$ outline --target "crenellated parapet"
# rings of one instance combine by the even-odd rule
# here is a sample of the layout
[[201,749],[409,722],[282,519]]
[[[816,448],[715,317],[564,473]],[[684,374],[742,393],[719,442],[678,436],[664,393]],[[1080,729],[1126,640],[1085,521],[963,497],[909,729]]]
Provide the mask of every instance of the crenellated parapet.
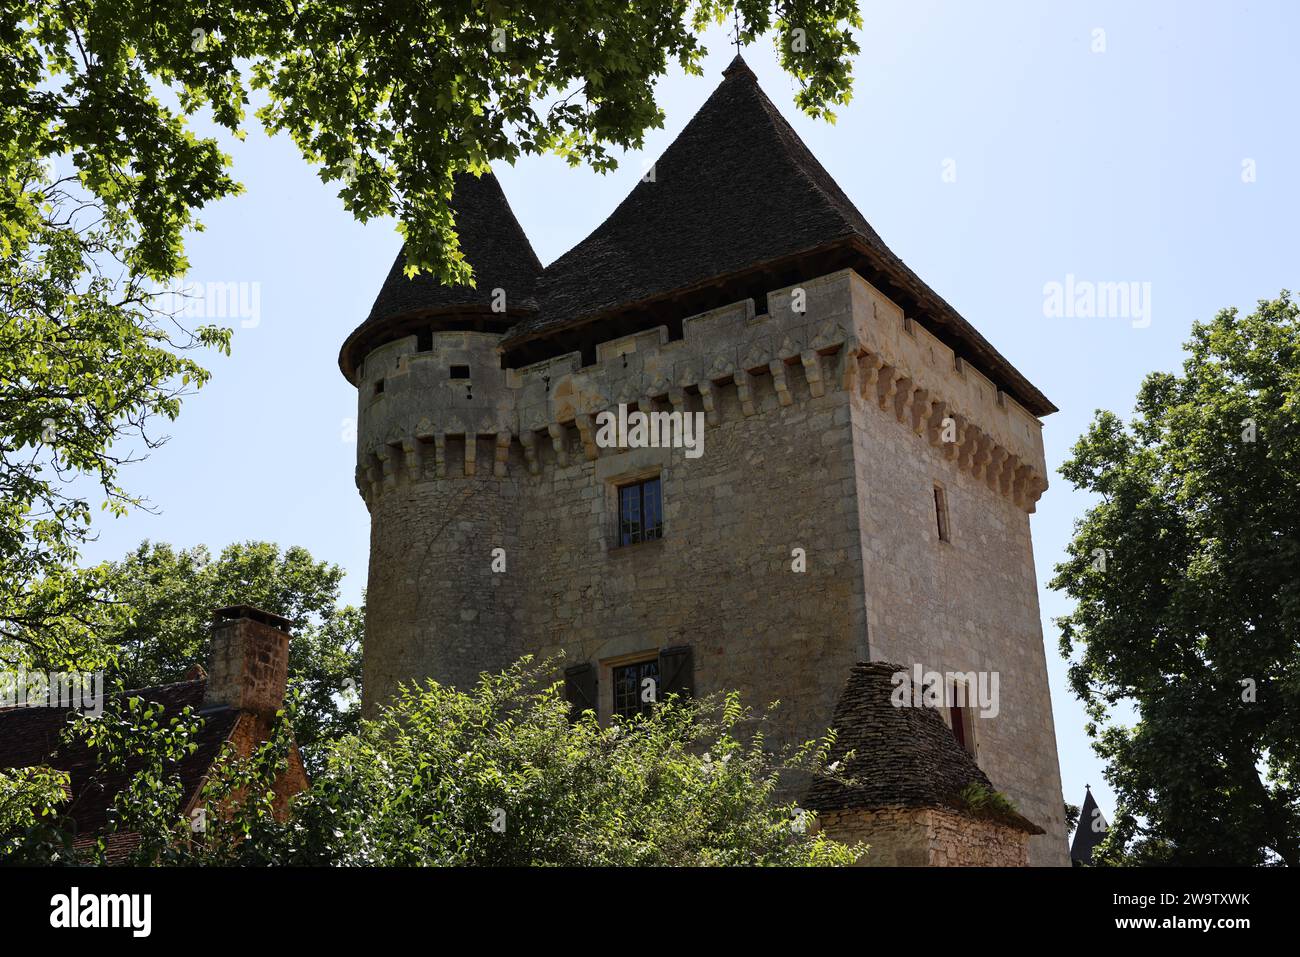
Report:
[[841,360],[845,368],[845,386],[854,390],[864,402],[873,402],[934,447],[958,467],[1031,513],[1048,485],[1039,420],[920,325],[908,322],[896,304],[852,272],[844,274],[853,300],[851,333],[847,330]]
[[672,341],[665,326],[599,343],[595,363],[585,366],[576,352],[514,370],[500,369],[499,336],[472,332],[437,333],[423,345],[413,336],[391,342],[369,354],[358,376],[361,401],[358,441],[357,485],[367,502],[401,484],[440,479],[537,476],[547,469],[563,469],[619,451],[596,444],[597,414],[626,405],[644,411],[703,412],[707,427],[717,428],[727,415],[752,416],[841,390],[895,418],[900,426],[937,448],[957,467],[1030,512],[1046,486],[1039,421],[919,325],[910,323],[891,301],[849,269],[768,293],[768,312],[756,315],[751,298],[683,320],[683,336]]

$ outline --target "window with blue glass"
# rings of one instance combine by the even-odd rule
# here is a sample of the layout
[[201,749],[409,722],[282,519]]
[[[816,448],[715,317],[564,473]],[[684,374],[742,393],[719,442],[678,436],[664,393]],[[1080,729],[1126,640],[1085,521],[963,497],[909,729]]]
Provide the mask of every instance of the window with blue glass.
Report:
[[659,662],[657,658],[616,667],[612,669],[613,698],[612,709],[614,714],[627,719],[640,715],[648,715],[658,698]]
[[661,539],[663,530],[661,479],[658,476],[618,487],[619,509],[619,545],[623,546]]

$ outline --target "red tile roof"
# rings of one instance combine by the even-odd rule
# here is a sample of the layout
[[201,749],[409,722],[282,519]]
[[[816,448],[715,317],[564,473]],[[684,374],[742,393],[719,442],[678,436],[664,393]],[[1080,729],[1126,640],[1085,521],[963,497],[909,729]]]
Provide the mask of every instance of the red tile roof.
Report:
[[[74,712],[61,708],[41,707],[0,709],[0,767],[9,769],[42,766],[69,772],[72,800],[63,808],[68,825],[79,835],[89,835],[104,829],[115,797],[140,768],[142,763],[128,764],[125,768],[107,773],[99,768],[96,755],[79,740],[69,745],[62,737]],[[202,710],[207,678],[126,692],[163,706],[167,715],[176,715],[189,706],[203,722],[195,738],[197,749],[181,761],[178,767],[186,804],[194,797],[237,722],[241,712],[229,707]]]

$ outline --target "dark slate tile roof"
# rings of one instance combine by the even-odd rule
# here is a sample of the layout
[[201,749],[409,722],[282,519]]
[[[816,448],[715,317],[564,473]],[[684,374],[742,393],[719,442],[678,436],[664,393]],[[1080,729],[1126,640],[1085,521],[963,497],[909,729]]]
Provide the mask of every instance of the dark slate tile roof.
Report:
[[545,269],[538,291],[543,310],[513,327],[506,343],[580,320],[623,304],[642,301],[861,233],[876,236],[760,89],[750,68],[737,56],[720,85],[655,164],[653,182],[643,179],[597,230]]
[[1094,849],[1105,839],[1106,829],[1094,830],[1094,820],[1099,817],[1104,826],[1105,818],[1100,815],[1098,806],[1088,786],[1084,801],[1081,807],[1076,831],[1072,841],[1070,855],[1072,862],[1079,864],[1090,864]]
[[[543,271],[495,180],[486,176],[464,200],[456,198],[462,245],[472,266],[480,271],[476,293],[439,287],[427,277],[405,280],[400,256],[373,307],[368,324],[415,311],[480,301],[495,285],[510,289],[536,279],[531,308],[508,331],[502,345],[506,349],[716,280],[812,252],[842,248],[867,257],[873,266],[924,306],[916,318],[1037,415],[1053,412],[1056,407],[891,251],[764,94],[751,70],[738,55],[724,73],[724,80],[655,164],[653,181],[643,180],[597,229]],[[347,351],[365,324],[345,344],[341,365],[347,375],[357,358]]]
[[[117,794],[140,768],[129,765],[120,771],[105,773],[98,769],[95,754],[79,742],[71,746],[60,741],[71,714],[68,710],[45,707],[0,709],[0,768],[47,766],[69,772],[71,800],[62,810],[77,834],[86,835],[99,831],[107,824],[107,812]],[[239,718],[239,710],[227,707],[201,712],[204,722],[196,738],[197,751],[183,759],[178,768],[187,802],[197,791]],[[202,707],[207,679],[199,679],[127,692],[162,705],[170,716],[189,706],[198,714]]]
[[[110,865],[122,865],[126,863],[139,844],[140,834],[131,832],[114,832],[103,836],[105,862]],[[98,839],[95,835],[85,834],[74,840],[74,849],[83,853],[96,844]]]
[[430,314],[468,312],[489,313],[495,288],[505,289],[509,313],[517,317],[535,310],[534,285],[543,268],[494,175],[490,171],[479,178],[469,173],[456,176],[452,204],[461,251],[474,271],[475,286],[445,286],[425,272],[409,278],[405,274],[406,259],[404,249],[397,255],[366,320],[350,334],[341,351],[340,366],[350,379],[353,368],[373,344],[355,348],[390,321]]
[[542,266],[517,220],[495,175],[489,172],[480,177],[463,173],[456,178],[452,202],[461,251],[474,270],[475,286],[444,286],[425,272],[409,278],[404,273],[406,263],[404,250],[399,253],[373,305],[367,323],[419,311],[445,307],[477,306],[490,309],[493,288],[505,288],[509,300],[521,307],[534,307],[533,288]]
[[[939,808],[967,811],[959,796],[970,784],[993,790],[990,780],[958,741],[935,709],[922,707],[894,707],[892,675],[909,670],[904,666],[885,662],[861,662],[853,667],[839,700],[831,723],[839,735],[829,760],[843,762],[836,774],[854,780],[852,786],[827,778],[818,778],[810,788],[805,805],[816,811],[890,807]],[[995,814],[999,822],[1037,835],[1044,831],[1018,814]]]

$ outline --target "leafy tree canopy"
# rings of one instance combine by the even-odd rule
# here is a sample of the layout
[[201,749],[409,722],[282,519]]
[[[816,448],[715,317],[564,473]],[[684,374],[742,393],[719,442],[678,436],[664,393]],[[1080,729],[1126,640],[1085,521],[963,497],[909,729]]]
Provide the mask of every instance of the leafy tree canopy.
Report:
[[[1101,411],[1060,470],[1069,482],[1099,498],[1077,525],[1067,561],[1058,565],[1052,585],[1075,599],[1075,611],[1059,620],[1063,655],[1078,654],[1069,672],[1073,690],[1088,706],[1091,733],[1117,797],[1116,818],[1093,862],[1208,864],[1300,863],[1300,323],[1300,309],[1285,290],[1244,317],[1231,308],[1194,327],[1181,374],[1152,373],[1140,388],[1135,416],[1127,428],[1115,414]],[[1137,711],[1135,723],[1123,722],[1129,706]]]
[[290,686],[302,693],[293,724],[298,743],[311,756],[317,743],[356,727],[365,609],[339,605],[339,589],[344,573],[340,566],[317,561],[301,546],[284,549],[266,541],[231,544],[214,561],[206,547],[178,550],[167,544],[145,542],[121,561],[111,563],[101,577],[104,594],[129,613],[108,619],[108,627],[98,635],[116,654],[112,676],[126,688],[140,688],[180,680],[193,664],[207,662],[209,625],[215,608],[247,603],[293,622],[289,667]]
[[[183,395],[206,382],[209,374],[185,353],[197,347],[228,349],[229,331],[206,327],[188,332],[158,306],[145,278],[131,269],[141,229],[119,210],[90,198],[64,178],[50,178],[36,161],[0,140],[0,162],[11,160],[0,181],[0,636],[31,659],[56,660],[70,669],[87,670],[103,665],[105,648],[96,644],[88,623],[100,612],[97,581],[73,570],[80,548],[91,535],[94,495],[116,516],[144,503],[120,485],[119,470],[162,442],[152,422],[176,418]],[[9,69],[0,55],[0,78]],[[6,113],[0,105],[0,130]]]
[[[800,82],[797,104],[811,115],[833,117],[832,107],[848,101],[859,14],[853,0],[655,0],[639,4],[589,0],[579,7],[528,0],[471,0],[433,5],[378,0],[363,4],[324,0],[289,3],[236,2],[213,6],[182,1],[28,0],[12,9],[0,41],[0,53],[14,73],[5,84],[17,103],[9,133],[26,157],[71,154],[89,190],[128,214],[143,229],[132,260],[145,271],[170,276],[182,262],[181,237],[196,208],[237,188],[214,141],[191,134],[184,120],[205,107],[218,125],[241,135],[252,90],[265,96],[256,116],[269,131],[286,131],[327,180],[341,182],[343,204],[361,220],[394,214],[408,242],[409,263],[445,278],[467,279],[470,271],[459,257],[448,200],[455,171],[486,171],[488,162],[548,151],[605,170],[615,164],[609,148],[639,148],[645,130],[663,124],[652,86],[673,61],[690,73],[701,73],[701,31],[737,12],[743,43],[771,32],[784,68]],[[175,94],[175,105],[163,105],[160,88]]]

